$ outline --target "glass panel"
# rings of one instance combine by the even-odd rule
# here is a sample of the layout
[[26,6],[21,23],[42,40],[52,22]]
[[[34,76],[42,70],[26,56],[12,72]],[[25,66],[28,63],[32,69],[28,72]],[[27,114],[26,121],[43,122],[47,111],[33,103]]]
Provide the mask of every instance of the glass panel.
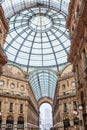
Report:
[[[41,97],[47,96],[45,97],[50,97],[52,100],[54,98],[54,94],[57,80],[57,77],[55,73],[51,71],[47,70],[38,70],[33,72],[32,72],[29,77],[29,80],[35,94],[35,95],[37,98],[38,101]],[[37,96],[38,93],[39,97],[38,98]]]
[[[55,67],[58,72],[62,65],[67,63],[67,56],[69,52],[70,48],[70,42],[69,38],[68,33],[66,30],[66,19],[69,1],[70,0],[39,0],[41,1],[35,0],[7,0],[2,3],[2,6],[4,10],[6,18],[8,19],[10,28],[7,34],[6,42],[4,48],[6,55],[7,53],[8,59],[9,61],[19,65],[23,68],[28,72],[30,71],[30,67],[38,68],[40,67],[41,69],[44,68],[43,70],[34,71],[30,76],[29,79],[34,92],[37,98],[37,100],[41,97],[45,96],[49,97],[53,99],[54,97],[55,88],[57,80],[57,77],[55,73],[51,71],[45,70],[45,67],[47,68],[51,67]],[[39,5],[36,8],[35,5]],[[30,7],[35,7],[33,8],[28,8]],[[52,7],[53,8],[48,8],[48,7]]]
[[[10,26],[11,26],[6,39],[5,51],[7,55],[9,60],[15,63],[20,64],[26,67],[39,67],[57,66],[57,70],[60,64],[65,63],[67,62],[67,58],[66,58],[69,52],[70,43],[69,39],[68,34],[65,27],[66,21],[65,16],[61,14],[54,10],[46,8],[31,8],[33,9],[26,10],[19,13],[15,15],[11,18],[9,22]],[[13,2],[12,0],[12,4],[16,11],[16,9],[17,7],[15,8],[16,2],[17,2],[17,3],[19,7],[20,0],[19,2],[15,1]],[[64,1],[65,2],[62,1],[64,5],[65,7],[66,2]],[[57,3],[58,5],[61,1],[58,1]],[[22,2],[24,1],[21,1],[21,7],[23,3]],[[56,1],[54,0],[51,4]],[[14,2],[14,6],[13,4]]]
[[30,1],[32,0],[7,0],[3,2],[2,5],[4,9],[5,13],[6,16],[9,17],[10,17],[16,13],[26,8],[28,8],[34,6],[38,4],[38,5],[49,6],[61,11],[62,13],[67,14],[68,6],[70,0],[50,0],[52,1],[48,0],[44,1],[46,0],[39,0],[41,1],[35,0]]

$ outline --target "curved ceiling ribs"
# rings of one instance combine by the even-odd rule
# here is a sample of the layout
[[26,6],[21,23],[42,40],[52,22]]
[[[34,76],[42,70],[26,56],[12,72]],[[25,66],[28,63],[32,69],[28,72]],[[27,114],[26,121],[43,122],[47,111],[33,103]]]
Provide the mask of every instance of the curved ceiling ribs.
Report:
[[39,71],[35,70],[37,71],[32,72],[29,77],[29,80],[35,95],[37,100],[39,100],[41,98],[46,97],[50,97],[48,98],[52,99],[54,98],[54,94],[57,80],[58,78],[56,74],[50,70],[37,70]]
[[69,0],[5,0],[2,4],[2,5],[4,9],[6,18],[8,18],[8,19],[15,15],[15,14],[27,9],[34,7],[40,6],[39,7],[41,6],[42,7],[48,7],[56,9],[56,10],[61,12],[65,15],[67,15],[68,11],[67,7],[68,9]]
[[58,69],[55,70],[59,71],[60,69],[61,64],[67,63],[67,56],[69,51],[70,43],[69,39],[68,34],[65,27],[65,16],[53,10],[51,10],[47,8],[41,8],[39,11],[39,8],[31,8],[33,9],[26,10],[17,14],[11,18],[9,22],[10,28],[10,29],[7,35],[6,41],[5,48],[4,47],[6,53],[9,58],[9,62],[10,61],[19,65],[21,65],[25,66],[25,69],[28,73],[29,71],[29,67],[39,67],[43,68],[48,67],[53,67],[53,66]]
[[49,67],[55,67],[58,73],[59,70],[60,72],[61,65],[63,65],[67,63],[67,54],[68,56],[70,46],[70,42],[68,34],[66,30],[66,17],[68,12],[68,8],[69,0],[7,0],[3,1],[2,6],[4,10],[5,15],[9,23],[10,28],[8,32],[4,49],[8,57],[8,60],[13,63],[21,66],[26,72],[30,72],[30,68],[32,67],[38,70],[32,72],[29,77],[29,80],[37,100],[38,100],[45,97],[46,99],[48,96],[50,101],[54,98],[54,94],[57,80],[57,76],[53,71],[49,70]]

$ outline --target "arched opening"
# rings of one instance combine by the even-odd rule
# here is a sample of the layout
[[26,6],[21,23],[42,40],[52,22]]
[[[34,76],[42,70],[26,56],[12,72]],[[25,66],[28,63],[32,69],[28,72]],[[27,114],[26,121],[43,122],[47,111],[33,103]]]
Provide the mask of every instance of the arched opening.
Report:
[[50,104],[52,107],[53,101],[51,98],[47,97],[43,97],[38,100],[38,105],[40,109],[41,104],[46,103]]
[[52,113],[52,108],[50,104],[48,103],[44,103],[40,105],[39,109],[40,113],[39,118],[39,126],[40,130],[50,130],[50,128],[51,128],[53,124]]
[[24,118],[21,116],[19,116],[18,119],[18,130],[24,130]]
[[13,130],[13,128],[14,120],[12,115],[10,115],[7,117],[6,124],[6,130]]

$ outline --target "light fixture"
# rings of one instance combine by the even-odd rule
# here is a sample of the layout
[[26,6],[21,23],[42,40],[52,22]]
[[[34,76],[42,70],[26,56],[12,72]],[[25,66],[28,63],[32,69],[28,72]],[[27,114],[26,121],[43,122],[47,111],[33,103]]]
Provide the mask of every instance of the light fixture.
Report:
[[79,110],[82,110],[84,108],[81,106],[79,106]]
[[73,114],[77,115],[78,114],[77,111],[73,111]]

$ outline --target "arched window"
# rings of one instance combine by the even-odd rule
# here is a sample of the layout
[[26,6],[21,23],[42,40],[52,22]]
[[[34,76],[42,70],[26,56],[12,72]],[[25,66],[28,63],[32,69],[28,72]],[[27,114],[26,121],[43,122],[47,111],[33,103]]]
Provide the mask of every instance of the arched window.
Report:
[[64,130],[68,130],[69,125],[70,127],[70,122],[69,118],[65,118],[63,121],[64,125]]
[[17,125],[18,129],[19,130],[24,130],[24,118],[21,116],[19,116],[18,119],[18,127]]
[[74,125],[79,125],[79,119],[80,118],[76,117],[73,119]]
[[5,84],[3,80],[0,80],[0,86],[4,86],[4,84]]
[[15,88],[15,84],[13,83],[11,83],[10,86],[13,90]]
[[10,115],[7,117],[6,124],[6,130],[13,130],[13,128],[14,120],[12,115]]

